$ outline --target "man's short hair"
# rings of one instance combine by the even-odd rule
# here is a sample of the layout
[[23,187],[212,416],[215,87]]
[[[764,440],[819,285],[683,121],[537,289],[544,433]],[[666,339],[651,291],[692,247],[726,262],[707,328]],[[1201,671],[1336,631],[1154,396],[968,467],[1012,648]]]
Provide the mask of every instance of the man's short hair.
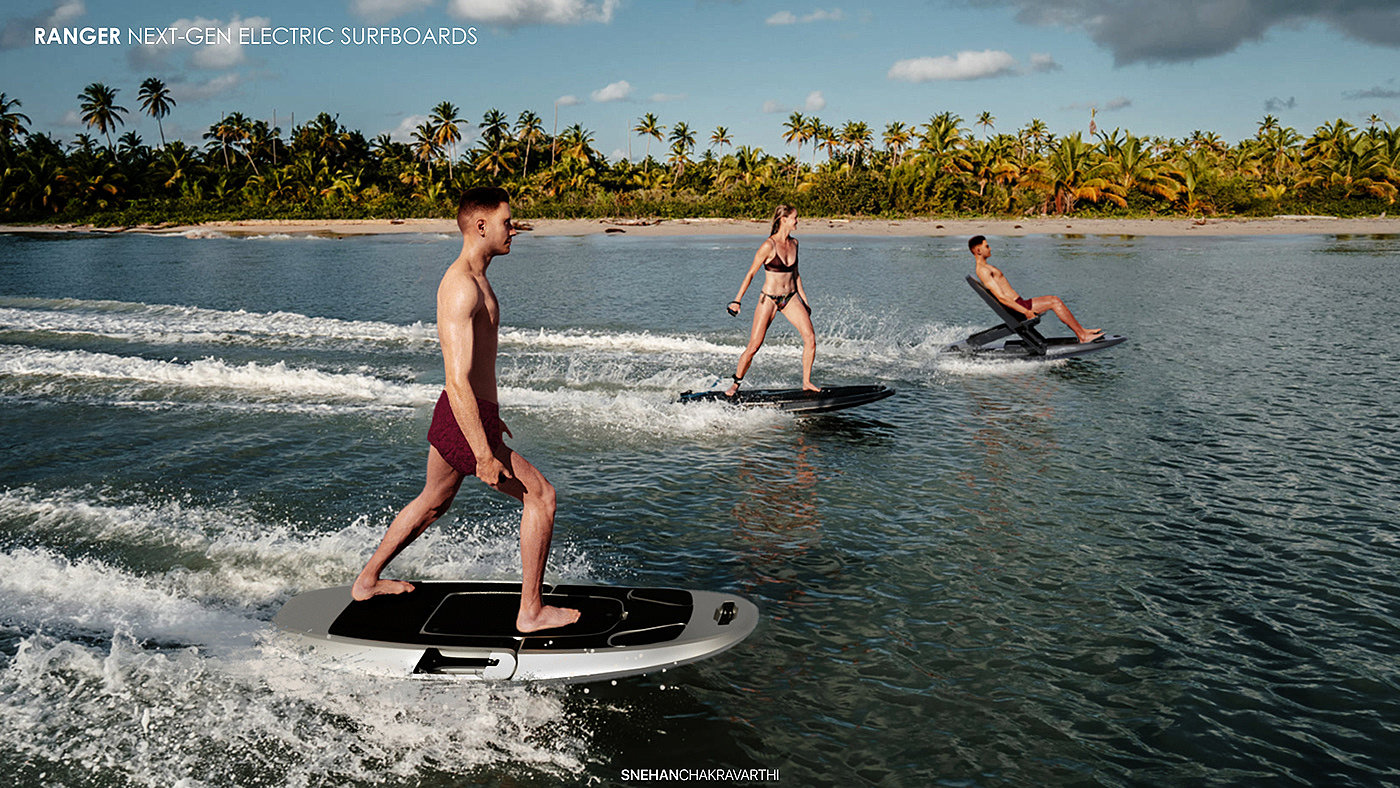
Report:
[[986,240],[985,236],[981,235],[976,235],[969,239],[968,243],[968,247],[970,251],[974,249]]
[[480,186],[470,188],[464,192],[459,202],[457,213],[457,224],[463,231],[474,216],[494,212],[499,205],[509,202],[509,194],[505,189],[493,186]]

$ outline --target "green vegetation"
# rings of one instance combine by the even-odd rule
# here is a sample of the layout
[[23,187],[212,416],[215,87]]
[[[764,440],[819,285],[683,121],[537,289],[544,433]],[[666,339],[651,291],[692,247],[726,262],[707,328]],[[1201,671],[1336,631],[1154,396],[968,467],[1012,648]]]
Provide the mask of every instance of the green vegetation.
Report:
[[[449,216],[459,191],[482,182],[507,186],[524,217],[765,217],[777,201],[793,204],[809,215],[878,217],[1071,214],[1096,216],[1321,214],[1350,216],[1378,214],[1394,203],[1400,183],[1400,132],[1373,116],[1364,130],[1342,120],[1321,125],[1308,138],[1266,115],[1254,137],[1227,146],[1215,133],[1199,131],[1181,140],[1136,136],[1123,130],[1055,137],[1038,118],[1012,134],[996,133],[992,114],[979,114],[980,140],[959,116],[945,112],[920,123],[890,122],[879,137],[864,121],[846,121],[839,128],[794,111],[782,126],[783,140],[796,151],[777,155],[735,143],[728,128],[717,126],[697,156],[698,132],[682,121],[667,126],[651,112],[639,118],[632,130],[646,142],[643,161],[610,163],[593,146],[593,133],[576,124],[551,137],[536,114],[525,110],[513,121],[497,109],[485,111],[473,145],[460,149],[468,122],[452,102],[440,102],[405,144],[383,135],[371,141],[325,112],[287,132],[234,112],[208,128],[201,148],[177,139],[149,148],[133,130],[111,140],[129,110],[117,104],[118,89],[94,82],[77,97],[83,121],[107,143],[84,132],[66,144],[48,134],[30,131],[19,100],[0,92],[0,220],[124,225],[252,218],[385,218]],[[140,110],[160,122],[178,106],[163,82],[149,77],[139,86]],[[669,145],[661,162],[652,158],[651,142]]]

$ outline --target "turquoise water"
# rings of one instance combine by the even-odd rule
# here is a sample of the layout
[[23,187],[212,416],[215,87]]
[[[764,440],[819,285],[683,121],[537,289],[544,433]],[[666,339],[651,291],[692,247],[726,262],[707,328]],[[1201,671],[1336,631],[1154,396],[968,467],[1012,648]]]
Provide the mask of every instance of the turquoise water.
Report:
[[[994,258],[1024,295],[1061,294],[1086,324],[1129,336],[1129,343],[1086,359],[1049,365],[972,363],[944,356],[942,346],[992,322],[962,278],[971,268],[962,239],[807,238],[802,267],[819,336],[818,383],[887,383],[900,393],[868,407],[815,419],[673,403],[680,390],[707,387],[731,371],[749,325],[724,313],[759,239],[523,238],[491,270],[503,308],[501,400],[514,443],[561,491],[550,580],[705,588],[749,595],[765,618],[746,643],[714,659],[648,677],[577,687],[484,686],[403,680],[327,669],[272,635],[268,621],[299,590],[349,583],[396,510],[421,487],[427,424],[442,381],[431,295],[458,242],[448,238],[0,237],[0,770],[25,785],[318,784],[621,783],[626,769],[770,768],[788,785],[1284,783],[1373,784],[1400,781],[1400,673],[1400,466],[1397,462],[1400,238],[992,238]],[[399,576],[434,579],[519,577],[514,503],[469,481],[448,516],[393,565]],[[753,387],[796,385],[801,343],[780,321],[748,377]]]

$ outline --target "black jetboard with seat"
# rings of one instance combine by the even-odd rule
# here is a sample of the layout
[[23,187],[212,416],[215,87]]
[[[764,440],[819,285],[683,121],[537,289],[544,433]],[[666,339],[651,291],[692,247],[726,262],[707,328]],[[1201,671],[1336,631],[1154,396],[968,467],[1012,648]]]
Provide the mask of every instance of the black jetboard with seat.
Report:
[[679,400],[684,403],[713,402],[733,404],[738,406],[774,408],[797,414],[817,414],[841,410],[878,401],[893,395],[895,390],[884,385],[831,386],[816,392],[799,389],[769,389],[741,390],[732,397],[725,396],[724,391],[683,392]]
[[1062,359],[1099,351],[1124,342],[1126,337],[1119,335],[1104,335],[1093,341],[1081,344],[1076,337],[1045,337],[1036,328],[1042,316],[1029,319],[1010,310],[983,287],[976,277],[967,275],[966,280],[973,289],[1001,319],[1002,323],[972,334],[965,340],[948,346],[945,350],[982,358],[997,358],[1040,361]]
[[741,642],[758,624],[758,608],[750,601],[731,594],[663,588],[635,588],[577,585],[544,586],[544,604],[581,610],[581,620],[568,626],[526,634],[515,631],[521,585],[501,582],[418,582],[412,592],[353,602],[349,586],[305,592],[288,601],[274,619],[278,628],[297,637],[334,663],[405,676],[450,676],[473,680],[592,681],[647,673],[713,656]]

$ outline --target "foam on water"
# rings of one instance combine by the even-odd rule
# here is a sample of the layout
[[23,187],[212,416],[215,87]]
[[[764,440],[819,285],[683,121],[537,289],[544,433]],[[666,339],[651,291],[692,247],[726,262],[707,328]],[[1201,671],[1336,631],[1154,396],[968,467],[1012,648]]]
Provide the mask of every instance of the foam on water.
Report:
[[[179,499],[136,503],[113,500],[100,491],[78,490],[41,493],[29,487],[0,492],[0,534],[22,535],[28,541],[121,545],[123,555],[131,557],[122,571],[134,571],[154,554],[170,564],[159,578],[159,586],[180,598],[223,607],[269,610],[295,590],[350,583],[395,513],[388,511],[366,514],[337,528],[317,531],[304,523],[269,519],[236,502],[218,507],[199,506]],[[510,512],[481,521],[462,522],[450,513],[431,528],[394,562],[399,576],[427,579],[507,579],[519,577],[518,515]],[[550,558],[549,574],[573,582],[587,580],[593,572],[585,559],[565,541],[558,542]]]
[[[196,507],[185,502],[119,503],[82,489],[45,493],[20,488],[0,492],[0,519],[7,541],[20,536],[34,545],[0,551],[0,623],[17,650],[0,669],[0,747],[22,756],[51,781],[118,780],[142,785],[313,784],[418,780],[436,774],[464,775],[496,763],[536,770],[559,779],[581,768],[591,732],[564,714],[564,690],[419,681],[330,667],[271,630],[266,620],[285,598],[306,588],[347,583],[388,522],[387,515],[350,524],[338,531],[310,534],[302,523],[268,522],[243,507]],[[401,576],[427,578],[518,577],[518,538],[512,518],[480,524],[436,526],[394,564]],[[122,544],[118,554],[148,557],[157,547],[176,548],[163,566],[136,568],[141,560],[70,558],[44,542],[71,544],[74,539]],[[587,565],[566,547],[555,550],[552,563],[571,581],[587,581]]]
[[742,345],[726,345],[695,337],[657,335],[646,332],[601,333],[582,330],[538,330],[503,328],[501,332],[501,344],[534,348],[547,348],[619,351],[641,353],[736,355],[743,350]]
[[435,386],[387,381],[369,374],[332,372],[290,366],[284,362],[232,364],[211,357],[185,363],[177,359],[166,361],[77,350],[59,351],[0,345],[0,393],[46,399],[58,396],[120,401],[139,400],[167,400],[175,396],[202,399],[253,398],[260,401],[287,399],[388,406],[415,406],[434,401],[438,390]]
[[789,421],[791,416],[776,410],[734,407],[719,403],[680,403],[675,390],[650,394],[571,389],[548,391],[512,387],[501,389],[501,396],[507,410],[513,408],[543,412],[551,422],[561,423],[572,432],[605,434],[612,442],[648,441],[684,435],[696,436],[745,434],[757,428]]
[[353,346],[364,343],[435,347],[438,340],[435,326],[419,323],[400,325],[374,321],[352,321],[282,312],[266,313],[209,309],[189,306],[150,304],[103,300],[15,298],[0,298],[0,332],[86,335],[157,344],[176,343],[276,345]]

